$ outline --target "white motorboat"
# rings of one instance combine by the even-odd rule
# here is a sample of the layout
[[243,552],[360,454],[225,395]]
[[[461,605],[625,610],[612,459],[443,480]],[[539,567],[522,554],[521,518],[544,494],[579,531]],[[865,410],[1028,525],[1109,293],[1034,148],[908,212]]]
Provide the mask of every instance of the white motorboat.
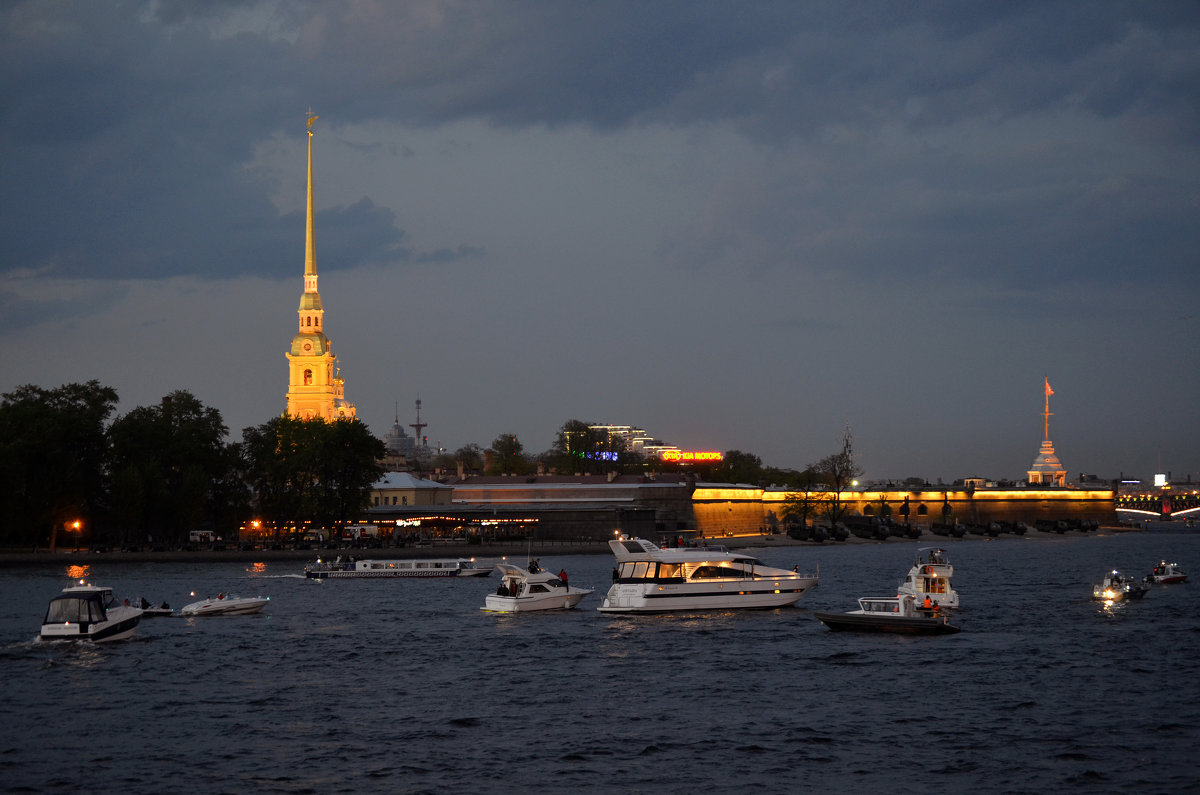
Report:
[[1142,580],[1147,585],[1181,583],[1187,581],[1187,574],[1175,563],[1170,563],[1163,561],[1154,567],[1153,571]]
[[814,612],[814,617],[835,631],[883,632],[909,634],[950,634],[959,632],[960,628],[948,623],[948,618],[938,610],[919,607],[917,598],[909,593],[892,597],[863,597],[858,599],[859,609],[843,613]]
[[959,594],[950,586],[954,570],[947,560],[943,550],[931,547],[925,547],[918,550],[917,559],[896,591],[898,595],[913,595],[920,604],[928,597],[931,602],[944,609],[955,609],[959,607]]
[[1122,576],[1116,569],[1105,575],[1101,583],[1093,586],[1093,599],[1108,602],[1127,601],[1142,598],[1148,590],[1148,586],[1133,579],[1135,578]]
[[305,568],[305,576],[311,579],[424,577],[487,577],[494,568],[494,564],[478,562],[473,558],[439,559],[426,558],[387,560],[383,559],[343,559],[339,557],[333,562],[319,560]]
[[613,583],[598,610],[610,613],[644,613],[722,609],[777,608],[794,604],[810,589],[818,584],[818,576],[767,566],[748,554],[704,547],[661,548],[644,539],[621,537],[608,542],[618,563],[613,574]]
[[39,635],[39,640],[76,640],[109,641],[126,639],[132,635],[142,616],[142,610],[116,600],[111,589],[82,583],[67,587],[50,601]]
[[497,563],[496,568],[502,576],[502,580],[496,592],[487,596],[482,610],[490,612],[507,613],[575,608],[583,598],[593,593],[594,589],[583,589],[569,586],[569,582],[561,575],[553,574],[533,565],[523,568],[507,563]]
[[216,597],[212,597],[186,605],[181,609],[180,614],[187,616],[243,615],[259,613],[269,602],[269,597],[240,597],[221,593]]

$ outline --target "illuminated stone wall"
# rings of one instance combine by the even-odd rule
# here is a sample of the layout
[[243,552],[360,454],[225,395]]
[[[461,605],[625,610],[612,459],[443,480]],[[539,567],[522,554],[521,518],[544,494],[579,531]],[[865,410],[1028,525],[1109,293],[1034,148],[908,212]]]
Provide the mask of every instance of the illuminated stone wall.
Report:
[[[1104,524],[1116,523],[1115,494],[1110,490],[1043,489],[882,491],[843,493],[842,498],[851,515],[879,515],[882,504],[889,506],[893,520],[899,522],[904,519],[899,512],[907,496],[910,512],[907,519],[910,524],[926,527],[944,520],[943,506],[949,504],[952,518],[958,522],[985,525],[993,521],[1033,523],[1038,520],[1094,520]],[[698,488],[696,494],[708,498],[692,502],[697,531],[706,536],[742,535],[757,533],[769,526],[769,513],[781,517],[785,492],[729,486],[719,490]]]

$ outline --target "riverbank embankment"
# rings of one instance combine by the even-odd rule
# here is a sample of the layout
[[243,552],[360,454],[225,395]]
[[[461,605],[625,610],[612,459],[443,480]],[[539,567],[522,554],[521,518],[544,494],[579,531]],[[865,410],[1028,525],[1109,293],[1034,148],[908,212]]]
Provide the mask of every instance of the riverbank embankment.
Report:
[[[0,567],[48,565],[82,565],[99,563],[189,562],[202,563],[279,561],[310,561],[320,557],[343,555],[364,559],[427,558],[460,558],[546,557],[589,554],[610,554],[607,542],[583,540],[515,540],[477,545],[467,544],[448,544],[429,547],[397,547],[330,549],[225,549],[117,550],[98,552],[80,549],[36,550],[0,549]],[[851,536],[845,541],[812,542],[795,540],[783,535],[722,537],[707,539],[709,544],[735,548],[756,548],[914,543],[940,545],[960,541],[1053,538],[1088,535],[1082,531],[1068,531],[1063,534],[1033,530],[1021,536],[1003,535],[996,537],[969,534],[959,539],[926,532],[916,539],[890,538],[885,540],[867,539]],[[1110,526],[1090,533],[1138,532],[1138,527]]]

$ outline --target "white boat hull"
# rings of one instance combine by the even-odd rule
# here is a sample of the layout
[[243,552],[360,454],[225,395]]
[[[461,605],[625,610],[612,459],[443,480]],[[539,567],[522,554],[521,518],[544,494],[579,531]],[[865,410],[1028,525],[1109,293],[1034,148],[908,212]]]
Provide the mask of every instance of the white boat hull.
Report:
[[108,620],[94,623],[67,622],[51,624],[43,624],[39,636],[41,641],[81,641],[104,642],[124,640],[130,638],[134,633],[141,619],[141,610],[130,607],[119,607],[108,610]]
[[481,609],[488,612],[507,613],[568,609],[574,609],[583,598],[593,593],[592,589],[567,588],[565,592],[514,597],[510,596],[490,595],[485,598],[485,606]]
[[488,577],[495,565],[478,563],[473,559],[457,559],[402,559],[396,560],[374,559],[351,562],[320,562],[306,567],[305,573],[308,579],[411,578]]
[[269,598],[228,598],[224,599],[208,599],[187,605],[181,609],[180,614],[186,616],[246,615],[259,613],[269,602]]
[[814,576],[763,580],[741,580],[694,583],[661,583],[635,584],[619,583],[612,585],[599,608],[600,612],[617,613],[649,613],[708,610],[749,609],[769,609],[790,606],[798,602],[806,592],[818,583]]

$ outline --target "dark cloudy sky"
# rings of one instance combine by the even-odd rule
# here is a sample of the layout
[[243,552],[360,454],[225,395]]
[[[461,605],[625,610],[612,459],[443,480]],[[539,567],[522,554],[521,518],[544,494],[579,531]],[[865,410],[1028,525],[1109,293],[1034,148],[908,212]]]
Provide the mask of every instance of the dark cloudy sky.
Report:
[[1070,474],[1200,476],[1200,6],[1194,2],[384,2],[163,2],[7,2],[0,6],[0,146],[0,391],[97,379],[119,391],[122,413],[182,388],[221,411],[234,436],[282,412],[304,258],[305,110],[315,111],[317,258],[327,328],[358,414],[380,436],[421,397],[430,438],[451,449],[512,433],[540,453],[567,419],[637,425],[686,449],[746,450],[775,466],[801,467],[837,450],[847,424],[867,478],[1023,477],[1042,440],[1042,378],[1053,385],[1051,436]]

